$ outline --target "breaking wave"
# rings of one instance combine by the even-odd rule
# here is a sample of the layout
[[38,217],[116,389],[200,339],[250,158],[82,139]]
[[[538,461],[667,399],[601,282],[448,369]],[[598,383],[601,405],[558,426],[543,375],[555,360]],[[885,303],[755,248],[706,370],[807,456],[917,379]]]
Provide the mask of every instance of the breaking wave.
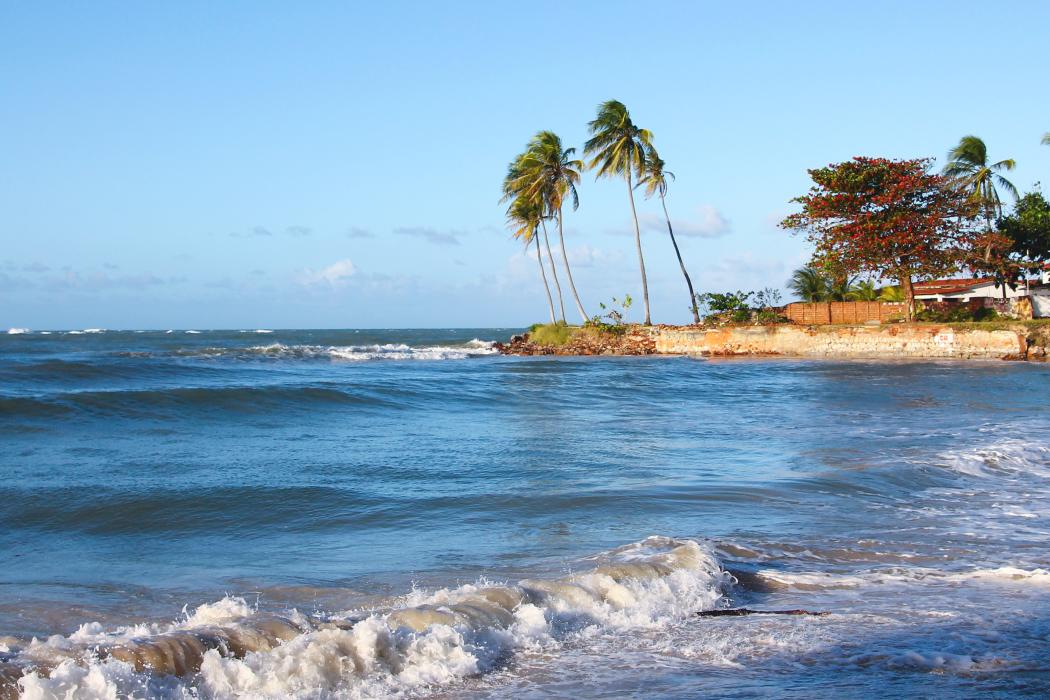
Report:
[[0,657],[0,677],[16,684],[24,698],[105,698],[136,695],[173,698],[308,697],[373,697],[409,694],[499,670],[515,655],[542,654],[557,663],[556,655],[565,642],[665,627],[698,611],[718,606],[731,579],[711,553],[694,541],[654,537],[599,555],[592,570],[555,579],[526,579],[510,586],[483,582],[429,592],[416,590],[381,609],[307,615],[295,610],[279,615],[260,612],[241,598],[227,598],[200,607],[172,625],[136,625],[108,630],[98,623],[83,624],[74,634],[23,643],[8,643]]
[[494,342],[475,339],[457,346],[428,346],[418,347],[405,344],[384,344],[339,346],[272,343],[244,348],[230,348],[220,347],[184,350],[178,353],[182,355],[227,356],[255,357],[289,359],[323,359],[347,361],[384,360],[441,360],[460,359],[497,354]]
[[1029,440],[1013,439],[1000,441],[991,445],[963,451],[953,451],[945,453],[941,457],[945,466],[959,473],[975,477],[1012,477],[1034,475],[1042,477],[1050,477],[1050,446]]

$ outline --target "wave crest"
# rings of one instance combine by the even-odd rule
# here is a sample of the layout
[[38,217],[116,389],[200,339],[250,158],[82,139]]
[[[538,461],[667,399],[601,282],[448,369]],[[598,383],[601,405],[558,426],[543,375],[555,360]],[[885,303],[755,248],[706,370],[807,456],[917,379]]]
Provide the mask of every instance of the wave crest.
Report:
[[25,698],[116,697],[144,691],[152,697],[314,697],[334,693],[368,697],[402,693],[419,687],[443,685],[500,668],[515,653],[533,650],[555,653],[562,643],[585,633],[588,637],[620,630],[657,628],[718,604],[730,579],[713,555],[694,541],[654,537],[600,556],[593,570],[556,579],[528,579],[514,585],[473,584],[431,592],[414,591],[389,610],[308,617],[293,611],[283,617],[260,613],[240,599],[228,598],[203,607],[169,626],[139,626],[107,632],[93,623],[67,638],[55,636],[16,653],[15,658],[34,666],[17,682]]

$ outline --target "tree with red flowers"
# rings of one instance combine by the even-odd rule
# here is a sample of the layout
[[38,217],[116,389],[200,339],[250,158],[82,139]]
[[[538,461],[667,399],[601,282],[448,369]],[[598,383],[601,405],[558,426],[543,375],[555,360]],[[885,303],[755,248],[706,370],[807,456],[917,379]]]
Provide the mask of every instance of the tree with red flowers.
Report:
[[974,208],[947,178],[931,172],[932,159],[894,159],[857,157],[849,161],[808,171],[815,184],[807,194],[791,201],[802,204],[802,211],[785,218],[780,225],[784,229],[805,233],[815,247],[813,264],[833,274],[845,275],[869,272],[883,279],[893,279],[899,281],[907,303],[907,319],[912,320],[914,311],[913,281],[953,273],[972,260],[983,234],[974,227]]

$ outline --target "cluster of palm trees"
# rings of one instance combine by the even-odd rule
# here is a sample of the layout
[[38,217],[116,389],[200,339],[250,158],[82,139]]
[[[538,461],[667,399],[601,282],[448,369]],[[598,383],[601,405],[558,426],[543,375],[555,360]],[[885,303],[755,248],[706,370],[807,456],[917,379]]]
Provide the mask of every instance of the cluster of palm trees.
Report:
[[625,105],[614,99],[599,104],[595,119],[588,123],[590,137],[583,146],[586,163],[575,158],[576,149],[564,147],[558,135],[550,131],[539,131],[528,143],[525,150],[510,162],[503,183],[501,201],[508,202],[507,219],[514,236],[523,241],[527,249],[534,242],[552,323],[558,320],[547,274],[549,266],[560,311],[560,321],[565,322],[564,300],[556,263],[549,241],[547,222],[556,226],[564,274],[583,323],[589,320],[574,283],[564,240],[564,208],[568,202],[574,211],[579,206],[578,185],[584,168],[595,170],[597,178],[623,178],[627,188],[631,210],[641,277],[646,326],[651,324],[649,294],[638,218],[634,198],[635,187],[644,186],[645,196],[659,195],[673,246],[688,288],[694,320],[700,322],[691,280],[687,272],[673,232],[665,200],[669,180],[674,178],[654,147],[652,133],[634,124]]
[[899,286],[889,286],[880,288],[871,280],[863,280],[859,281],[855,278],[830,276],[818,269],[811,266],[804,266],[795,270],[787,285],[789,290],[802,300],[808,302],[845,301],[875,301],[898,302],[903,300],[903,294]]

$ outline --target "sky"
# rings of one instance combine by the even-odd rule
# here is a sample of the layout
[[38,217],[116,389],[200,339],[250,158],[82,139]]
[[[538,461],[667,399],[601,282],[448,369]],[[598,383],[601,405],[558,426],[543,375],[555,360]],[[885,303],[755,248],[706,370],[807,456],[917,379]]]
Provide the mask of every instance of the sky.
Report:
[[[809,259],[809,245],[775,225],[810,186],[806,170],[859,155],[939,159],[966,133],[985,139],[992,159],[1016,158],[1011,180],[1023,191],[1050,179],[1050,148],[1038,143],[1049,127],[1050,2],[823,2],[237,3],[3,3],[0,7],[0,328],[250,328],[517,327],[547,318],[537,263],[508,232],[499,198],[506,165],[537,130],[553,129],[567,145],[581,147],[600,101],[624,101],[676,176],[666,200],[698,292],[783,288],[793,269]],[[628,293],[636,300],[628,319],[641,320],[640,282],[625,183],[584,173],[578,209],[565,211],[565,236],[575,280],[588,313]],[[656,201],[637,193],[655,322],[688,321],[688,296]]]

